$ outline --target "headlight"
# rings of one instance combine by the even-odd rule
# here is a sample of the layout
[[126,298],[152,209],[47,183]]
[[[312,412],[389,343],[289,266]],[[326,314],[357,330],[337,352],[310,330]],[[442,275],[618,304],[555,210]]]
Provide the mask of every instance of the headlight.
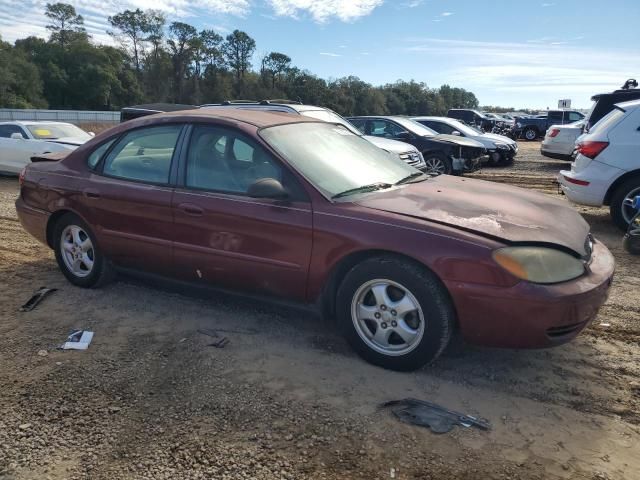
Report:
[[531,246],[523,246],[521,247],[507,247],[495,250],[492,255],[494,260],[502,267],[518,278],[535,283],[547,284],[563,282],[579,277],[586,271],[583,261],[564,252],[551,248]]
[[510,147],[506,144],[500,143],[496,143],[496,145],[497,149],[502,150],[508,150],[509,148]]
[[518,122],[515,124],[516,128],[521,128],[522,126],[523,125],[519,122]]

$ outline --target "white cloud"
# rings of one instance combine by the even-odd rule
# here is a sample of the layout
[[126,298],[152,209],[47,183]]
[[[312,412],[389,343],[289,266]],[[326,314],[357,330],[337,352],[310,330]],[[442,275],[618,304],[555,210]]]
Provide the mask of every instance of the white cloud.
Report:
[[486,91],[501,94],[511,92],[529,95],[536,92],[553,95],[557,93],[557,98],[580,98],[582,105],[588,105],[588,100],[593,93],[614,89],[628,77],[628,71],[640,71],[640,59],[629,50],[612,51],[604,49],[586,47],[577,43],[557,42],[546,39],[533,42],[492,42],[470,41],[430,38],[406,38],[408,45],[405,49],[414,58],[419,54],[431,57],[435,63],[440,58],[447,58],[447,64],[438,72],[445,78],[464,80],[471,91]]
[[441,15],[441,16],[446,17],[454,15],[454,13],[452,12],[443,12]]
[[276,15],[297,18],[301,15],[307,14],[311,16],[316,22],[323,23],[335,17],[344,22],[349,22],[370,14],[374,9],[383,4],[384,0],[267,0],[274,10]]
[[411,0],[407,2],[402,5],[406,7],[409,8],[415,8],[423,4],[424,2],[424,0]]
[[330,52],[320,52],[320,55],[324,56],[335,57],[340,57],[343,55]]

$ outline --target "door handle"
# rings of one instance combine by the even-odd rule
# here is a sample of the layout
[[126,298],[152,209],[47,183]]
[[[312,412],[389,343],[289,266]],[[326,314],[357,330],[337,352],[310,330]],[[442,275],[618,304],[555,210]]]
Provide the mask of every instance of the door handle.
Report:
[[204,209],[200,207],[193,204],[187,203],[183,203],[178,206],[178,208],[188,215],[195,216],[202,216],[204,213]]
[[100,198],[100,193],[96,190],[90,189],[87,189],[83,190],[83,195],[87,198],[92,199],[96,199]]

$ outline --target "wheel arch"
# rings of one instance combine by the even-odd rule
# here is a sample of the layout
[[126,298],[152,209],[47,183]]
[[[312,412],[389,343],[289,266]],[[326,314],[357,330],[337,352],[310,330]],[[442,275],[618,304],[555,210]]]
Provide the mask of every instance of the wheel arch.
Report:
[[616,179],[609,187],[605,195],[603,203],[604,205],[609,206],[611,201],[611,198],[614,194],[618,187],[625,182],[633,178],[640,178],[640,169],[636,169],[625,173]]
[[75,215],[81,219],[81,220],[89,225],[85,218],[77,212],[67,207],[64,207],[52,213],[49,217],[46,228],[46,238],[47,244],[50,248],[54,247],[53,233],[54,233],[56,223],[58,222],[60,218],[67,214],[71,214]]
[[338,289],[347,273],[358,264],[368,259],[382,256],[393,257],[399,260],[404,260],[430,272],[439,281],[443,288],[447,293],[451,305],[454,310],[456,327],[458,326],[457,314],[454,302],[446,286],[438,274],[422,262],[411,256],[390,250],[382,249],[372,249],[352,252],[341,259],[333,266],[322,291],[319,300],[322,315],[326,318],[335,318],[336,310],[336,300]]

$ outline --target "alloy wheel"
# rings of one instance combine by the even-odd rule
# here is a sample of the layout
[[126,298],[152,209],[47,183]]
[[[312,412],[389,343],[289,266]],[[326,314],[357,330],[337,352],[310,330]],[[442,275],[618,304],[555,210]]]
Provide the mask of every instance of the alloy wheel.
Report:
[[419,303],[412,293],[406,288],[398,283],[387,279],[376,279],[367,282],[358,288],[353,297],[351,308],[352,321],[358,334],[368,347],[384,355],[395,356],[405,355],[415,349],[420,343],[425,331],[425,322],[423,313]]
[[627,193],[622,203],[621,210],[622,208],[622,215],[627,224],[631,222],[632,218],[634,217],[637,212],[633,207],[633,201],[635,197],[640,195],[640,185]]
[[95,251],[90,237],[82,228],[76,225],[69,225],[62,231],[60,246],[60,252],[65,265],[72,274],[81,278],[87,277],[93,270],[95,259]]
[[447,168],[443,160],[437,157],[429,157],[425,159],[426,169],[426,173],[438,175],[446,173]]

